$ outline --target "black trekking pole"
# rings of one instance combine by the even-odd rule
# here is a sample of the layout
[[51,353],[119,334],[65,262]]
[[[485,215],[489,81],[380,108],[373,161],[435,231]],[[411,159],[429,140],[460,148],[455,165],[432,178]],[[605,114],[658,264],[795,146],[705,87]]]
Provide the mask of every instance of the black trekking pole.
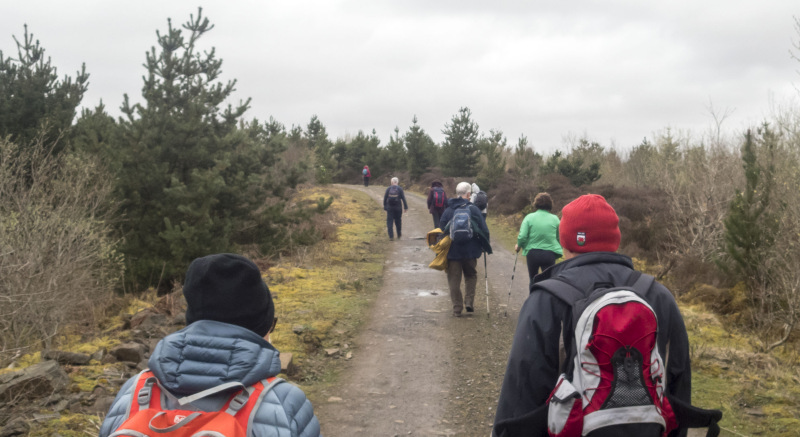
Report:
[[488,276],[486,252],[484,252],[484,259],[485,269],[484,267],[485,275],[485,292],[486,296],[487,312],[487,317],[490,317],[489,298]]
[[517,251],[515,254],[515,258],[514,265],[512,271],[511,281],[510,282],[508,296],[508,300],[507,305],[505,311],[505,317],[509,316],[508,315],[508,307],[510,306],[510,302],[512,289],[513,281],[514,279],[516,266],[519,252]]

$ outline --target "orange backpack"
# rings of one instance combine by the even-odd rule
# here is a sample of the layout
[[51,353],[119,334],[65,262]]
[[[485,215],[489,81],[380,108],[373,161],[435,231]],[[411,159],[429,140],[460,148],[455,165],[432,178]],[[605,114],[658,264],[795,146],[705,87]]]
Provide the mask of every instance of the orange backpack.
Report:
[[[260,381],[249,387],[244,388],[230,398],[220,410],[210,412],[176,409],[165,409],[162,399],[162,395],[169,392],[162,388],[151,371],[145,369],[138,377],[134,387],[132,399],[127,416],[120,426],[108,437],[140,437],[159,436],[170,437],[191,436],[246,437],[248,424],[262,398],[276,385],[284,381],[274,377]],[[241,383],[232,382],[217,386],[193,395],[178,399],[178,403],[182,406],[202,398],[236,387],[244,387]]]

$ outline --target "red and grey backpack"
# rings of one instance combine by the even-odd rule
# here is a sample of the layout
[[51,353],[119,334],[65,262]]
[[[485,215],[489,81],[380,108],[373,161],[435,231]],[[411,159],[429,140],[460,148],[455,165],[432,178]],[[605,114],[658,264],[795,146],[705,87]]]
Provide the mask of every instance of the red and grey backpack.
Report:
[[433,203],[436,208],[440,208],[444,207],[445,203],[445,193],[443,188],[438,186],[433,188]]
[[571,361],[572,374],[561,374],[548,400],[547,425],[549,435],[560,437],[591,435],[594,430],[621,425],[643,424],[641,428],[651,430],[654,436],[665,436],[678,427],[709,427],[709,436],[720,433],[716,423],[721,417],[721,412],[714,410],[703,410],[667,396],[664,362],[658,351],[658,318],[646,298],[655,278],[634,271],[627,282],[628,286],[594,289],[587,293],[568,283],[557,279],[541,281],[534,286],[543,289],[570,305],[572,309],[574,338],[572,350],[567,352],[567,360]]
[[[120,426],[109,437],[187,436],[246,437],[249,425],[264,396],[276,385],[284,381],[275,377],[260,381],[250,387],[234,382],[219,385],[191,396],[176,398],[161,386],[151,371],[146,370],[139,374],[134,386],[132,400],[125,418]],[[237,393],[233,394],[220,410],[211,412],[197,411],[189,409],[165,409],[165,397],[173,397],[181,407],[192,402],[237,387],[243,388]]]

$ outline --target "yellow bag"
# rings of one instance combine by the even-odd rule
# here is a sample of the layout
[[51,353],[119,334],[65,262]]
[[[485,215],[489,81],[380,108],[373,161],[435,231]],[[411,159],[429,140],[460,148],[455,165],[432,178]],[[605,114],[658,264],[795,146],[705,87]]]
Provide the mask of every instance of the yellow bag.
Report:
[[448,264],[447,260],[447,256],[451,243],[450,235],[445,235],[442,239],[438,240],[443,232],[441,229],[437,228],[429,232],[426,239],[430,249],[436,253],[434,260],[429,264],[429,268],[443,271],[447,269]]

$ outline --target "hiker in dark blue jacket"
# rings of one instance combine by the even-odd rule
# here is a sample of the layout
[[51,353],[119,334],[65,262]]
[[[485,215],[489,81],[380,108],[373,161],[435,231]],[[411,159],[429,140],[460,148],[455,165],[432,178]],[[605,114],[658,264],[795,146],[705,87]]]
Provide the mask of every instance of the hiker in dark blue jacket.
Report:
[[[258,268],[252,261],[236,254],[216,254],[194,260],[188,269],[183,289],[187,303],[186,328],[168,335],[158,343],[149,359],[148,365],[162,387],[173,396],[162,396],[165,407],[171,409],[217,411],[224,407],[235,391],[224,391],[193,400],[188,405],[180,406],[176,397],[187,397],[229,383],[239,383],[243,386],[249,386],[277,375],[281,370],[279,352],[268,342],[275,325],[275,310],[271,296]],[[320,425],[311,404],[300,388],[285,382],[274,385],[255,406],[249,419],[248,436],[319,437]],[[132,401],[142,392],[134,393],[138,375],[128,380],[120,390],[100,428],[99,437],[106,437],[113,433],[128,417]]]
[[[474,300],[477,281],[477,260],[485,250],[480,238],[485,238],[485,242],[488,246],[489,231],[480,210],[469,201],[471,193],[471,185],[467,182],[460,182],[456,188],[456,197],[448,200],[448,206],[442,215],[439,224],[439,228],[444,229],[451,222],[458,210],[465,209],[469,210],[471,221],[478,232],[474,232],[470,240],[463,242],[452,241],[447,255],[448,265],[446,272],[448,277],[448,281],[453,309],[453,316],[460,317],[464,307],[469,315],[474,312]],[[460,287],[462,275],[465,283],[465,289],[463,299]]]
[[402,215],[404,211],[408,212],[408,205],[402,188],[398,184],[400,180],[396,177],[391,178],[391,185],[387,189],[384,196],[383,203],[384,210],[387,212],[387,227],[389,239],[394,241],[393,224],[396,226],[397,234],[397,238],[401,239],[402,223]]

